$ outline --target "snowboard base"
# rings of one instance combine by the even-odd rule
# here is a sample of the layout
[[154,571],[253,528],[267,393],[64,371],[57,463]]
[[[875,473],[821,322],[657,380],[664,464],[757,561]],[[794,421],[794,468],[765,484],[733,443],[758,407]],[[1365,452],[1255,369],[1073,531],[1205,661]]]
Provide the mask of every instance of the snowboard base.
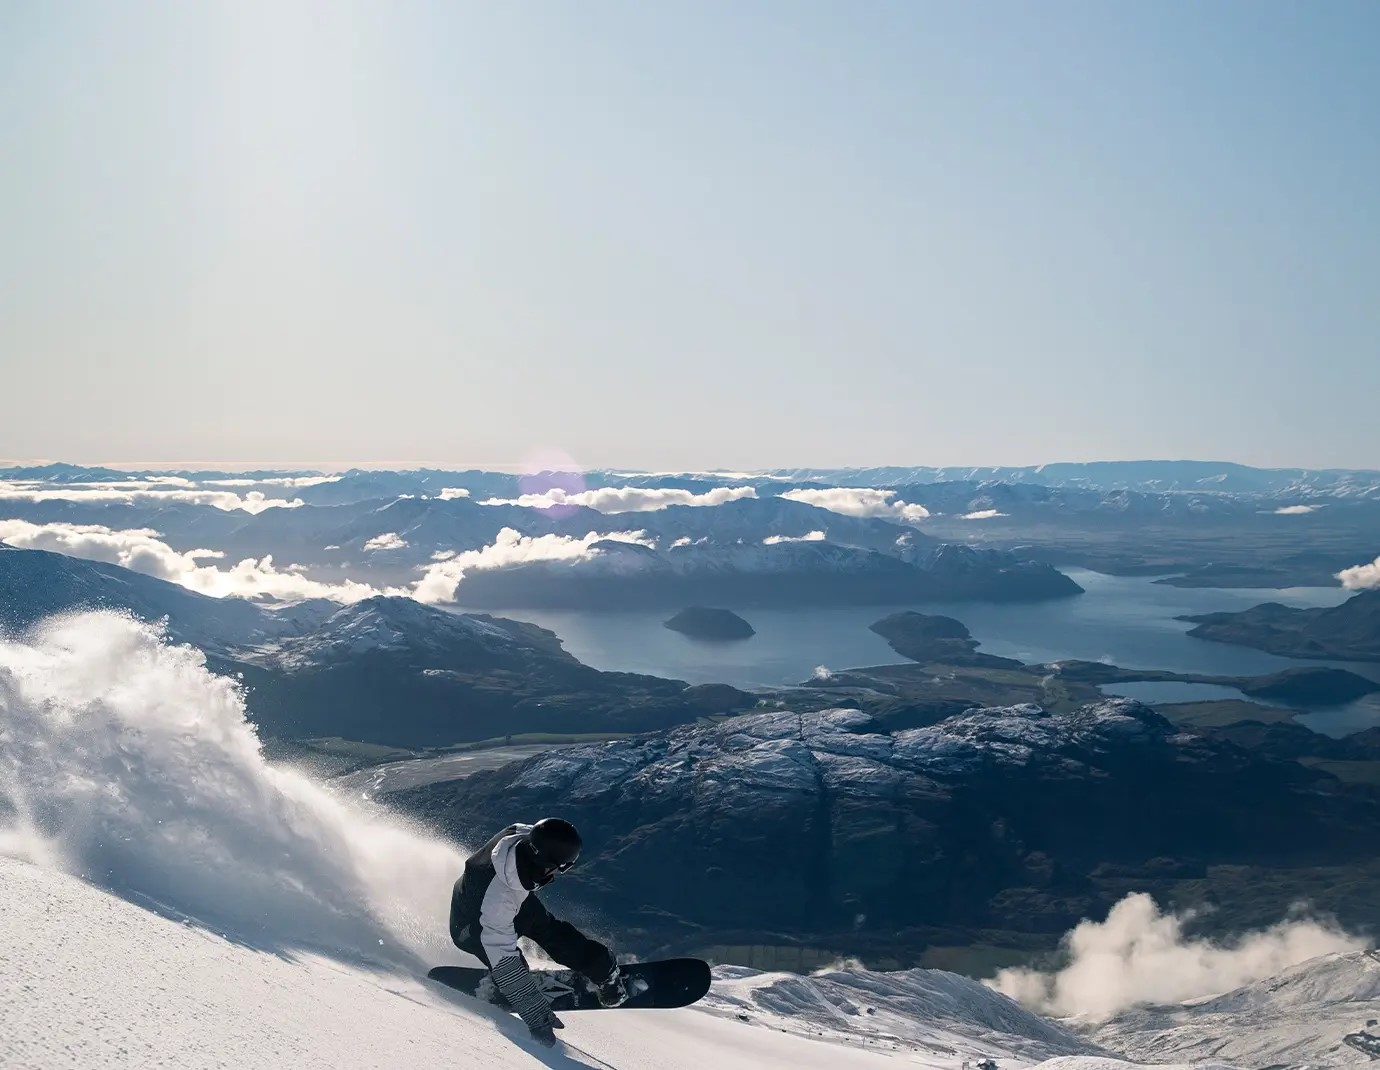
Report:
[[[535,969],[530,971],[555,1011],[672,1008],[687,1006],[701,999],[709,990],[711,978],[709,965],[702,960],[689,958],[624,963],[620,967],[630,998],[618,1007],[606,1008],[599,1003],[596,986],[583,975],[568,969]],[[487,969],[453,966],[439,966],[429,970],[428,978],[479,999],[505,1007],[509,1006],[494,984]]]

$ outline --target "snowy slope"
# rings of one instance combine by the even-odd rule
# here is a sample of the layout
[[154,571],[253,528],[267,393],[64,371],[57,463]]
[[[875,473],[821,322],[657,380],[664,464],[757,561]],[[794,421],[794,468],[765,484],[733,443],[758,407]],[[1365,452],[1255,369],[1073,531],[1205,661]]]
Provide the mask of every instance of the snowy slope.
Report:
[[549,1052],[529,1042],[520,1020],[480,1006],[422,979],[309,953],[273,954],[117,898],[52,869],[0,857],[0,958],[7,987],[0,999],[0,1064],[10,1070],[171,1065],[188,1070],[206,1067],[287,1067],[350,1070],[354,1068],[482,1066],[489,1070],[535,1067],[661,1067],[667,1070],[776,1066],[869,1070],[897,1064],[882,1054],[837,1047],[688,1011],[568,1015],[561,1047]]
[[[433,838],[369,802],[334,792],[302,772],[266,763],[234,684],[209,672],[197,650],[164,644],[155,629],[114,613],[69,616],[20,639],[0,639],[0,976],[0,1066],[280,1066],[349,1068],[405,1065],[561,1066],[870,1068],[900,1062],[958,1070],[960,1052],[1029,1050],[1028,1065],[1046,1050],[1087,1050],[1060,1031],[961,978],[947,983],[989,1009],[969,1022],[900,1021],[899,1010],[935,979],[900,980],[889,995],[861,974],[813,982],[817,998],[793,978],[729,984],[713,1010],[570,1014],[561,1053],[533,1053],[521,1024],[423,980],[428,965],[465,960],[445,934],[450,886],[462,867],[462,848]],[[882,1038],[861,1027],[839,1029],[839,991],[876,1006]],[[1024,1024],[1040,1035],[1039,1043],[996,1034]],[[734,999],[755,1006],[746,1023],[725,1011]],[[1006,1026],[990,1017],[993,1002],[1006,1006]],[[618,928],[607,919],[592,928],[606,936]]]
[[1380,1057],[1380,1029],[1367,1023],[1380,1021],[1380,952],[1358,951],[1315,958],[1269,978],[1216,997],[1182,1006],[1140,1008],[1119,1016],[1092,1032],[1092,1037],[1107,1046],[1146,1061],[1221,1059],[1241,1065],[1308,1064],[1316,1067],[1362,1065]]
[[708,1013],[759,1023],[794,1034],[823,1038],[869,1049],[908,1052],[915,1060],[939,1067],[989,1057],[1020,1065],[1067,1053],[1104,1054],[1093,1044],[1023,1008],[977,981],[944,971],[919,969],[885,972],[856,969],[821,971],[809,976],[762,972],[741,967],[722,966],[715,969],[713,990],[698,1007]]

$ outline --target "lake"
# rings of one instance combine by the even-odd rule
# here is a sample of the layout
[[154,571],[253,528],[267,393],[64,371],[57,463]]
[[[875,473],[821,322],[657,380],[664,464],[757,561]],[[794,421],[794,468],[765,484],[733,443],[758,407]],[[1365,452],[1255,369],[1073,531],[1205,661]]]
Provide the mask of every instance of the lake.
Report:
[[[693,683],[722,682],[745,688],[801,684],[820,666],[835,669],[894,663],[903,660],[868,626],[890,613],[907,607],[964,621],[985,652],[1037,664],[1064,659],[1100,660],[1126,667],[1227,675],[1256,675],[1304,665],[1337,664],[1380,681],[1380,664],[1359,665],[1287,659],[1256,650],[1188,638],[1189,625],[1175,616],[1241,610],[1268,600],[1299,607],[1330,606],[1342,603],[1350,594],[1339,587],[1268,590],[1181,588],[1153,583],[1153,578],[1112,576],[1070,568],[1067,573],[1086,589],[1082,596],[1038,603],[1011,604],[934,602],[919,605],[792,609],[730,607],[750,622],[758,634],[743,641],[713,642],[692,639],[664,627],[667,611],[591,611],[495,610],[494,614],[534,622],[559,634],[569,652],[591,667],[677,678]],[[1380,723],[1380,704],[1366,700],[1343,708],[1300,716],[1312,728],[1334,734]]]

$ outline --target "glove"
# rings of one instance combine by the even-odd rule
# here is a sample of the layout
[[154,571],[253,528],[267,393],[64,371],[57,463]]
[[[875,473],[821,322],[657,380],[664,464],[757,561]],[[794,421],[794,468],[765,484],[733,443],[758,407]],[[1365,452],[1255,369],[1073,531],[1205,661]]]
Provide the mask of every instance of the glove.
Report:
[[491,975],[499,991],[528,1027],[534,1039],[546,1046],[554,1046],[556,1040],[553,1030],[564,1026],[554,1014],[521,955],[514,955],[503,959],[490,969]]
[[619,967],[615,962],[611,973],[604,981],[597,983],[597,995],[601,1006],[608,1008],[619,1006],[628,1000],[629,995]]

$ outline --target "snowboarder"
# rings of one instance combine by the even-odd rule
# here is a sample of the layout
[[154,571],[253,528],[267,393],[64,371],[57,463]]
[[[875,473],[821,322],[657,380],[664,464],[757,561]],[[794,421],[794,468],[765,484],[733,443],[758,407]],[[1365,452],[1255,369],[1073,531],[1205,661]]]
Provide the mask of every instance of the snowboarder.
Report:
[[584,974],[597,988],[600,1003],[611,1008],[627,1001],[628,993],[618,965],[608,948],[584,935],[571,924],[553,917],[534,893],[574,866],[581,850],[581,839],[573,824],[557,818],[544,818],[534,825],[512,824],[498,833],[467,859],[463,873],[454,886],[449,928],[455,945],[483,961],[500,993],[528,1026],[534,1038],[546,1046],[555,1045],[554,1029],[563,1028],[536,982],[518,946],[519,937],[529,937],[559,964]]

